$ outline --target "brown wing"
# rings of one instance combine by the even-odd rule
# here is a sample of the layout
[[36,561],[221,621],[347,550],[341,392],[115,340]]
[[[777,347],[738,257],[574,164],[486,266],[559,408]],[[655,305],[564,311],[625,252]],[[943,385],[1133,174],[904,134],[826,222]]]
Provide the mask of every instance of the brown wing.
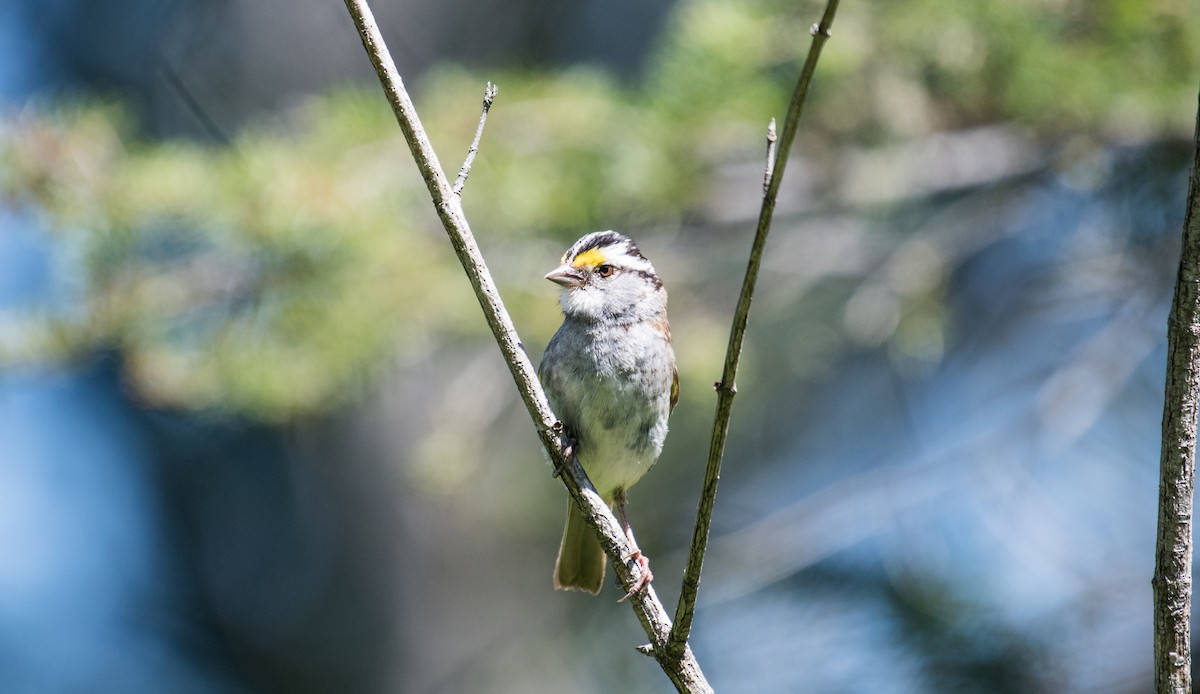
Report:
[[673,410],[679,399],[679,379],[677,366],[673,366],[673,377],[670,394],[670,410]]

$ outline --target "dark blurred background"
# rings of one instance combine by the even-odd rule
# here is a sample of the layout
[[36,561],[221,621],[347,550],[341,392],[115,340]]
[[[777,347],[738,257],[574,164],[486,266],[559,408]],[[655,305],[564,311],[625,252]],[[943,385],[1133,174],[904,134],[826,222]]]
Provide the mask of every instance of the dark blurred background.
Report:
[[[614,587],[595,597],[553,592],[550,577],[566,505],[340,2],[268,0],[10,0],[0,5],[0,684],[4,692],[657,692],[670,684],[635,648],[645,638]],[[718,692],[1146,692],[1152,690],[1150,601],[1166,315],[1177,257],[1200,70],[1200,26],[1189,3],[1175,0],[1029,3],[844,2],[818,71],[782,192],[751,321],[692,645]],[[466,154],[486,80],[501,85],[464,205],[530,354],[536,358],[559,321],[555,288],[541,279],[571,241],[590,229],[617,228],[636,238],[668,285],[683,394],[661,462],[631,494],[630,512],[665,603],[673,604],[700,483],[724,345],[760,198],[765,123],[782,115],[821,5],[775,1],[374,2],[374,10],[448,171]]]

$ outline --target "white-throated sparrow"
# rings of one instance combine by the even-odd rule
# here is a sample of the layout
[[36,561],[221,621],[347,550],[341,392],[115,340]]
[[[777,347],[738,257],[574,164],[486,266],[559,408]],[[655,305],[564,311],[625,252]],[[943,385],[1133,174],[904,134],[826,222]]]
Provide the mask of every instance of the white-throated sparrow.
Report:
[[[625,492],[647,472],[661,453],[668,426],[668,415],[678,399],[678,378],[667,315],[667,293],[653,267],[629,238],[609,230],[587,234],[570,247],[557,268],[545,277],[563,287],[561,298],[564,321],[546,348],[538,373],[554,412],[566,428],[576,453],[597,492],[610,505],[615,504],[637,560],[643,565],[645,581],[650,580],[648,566],[632,538],[624,512]],[[555,588],[600,592],[605,572],[606,558],[593,531],[586,525],[576,504],[568,499],[568,514],[554,576]]]

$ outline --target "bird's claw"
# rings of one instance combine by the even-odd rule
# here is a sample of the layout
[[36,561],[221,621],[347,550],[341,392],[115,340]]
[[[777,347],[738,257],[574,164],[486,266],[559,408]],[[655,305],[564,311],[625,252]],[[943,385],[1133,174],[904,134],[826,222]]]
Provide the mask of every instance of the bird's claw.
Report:
[[[578,442],[566,425],[562,421],[557,421],[554,425],[553,430],[559,435],[562,442],[562,453],[564,459],[569,460],[575,455],[578,446]],[[557,478],[561,476],[562,472],[562,466],[556,464],[551,478]]]
[[635,549],[630,555],[624,558],[626,562],[634,562],[639,568],[638,578],[630,587],[627,593],[617,602],[623,602],[646,589],[653,580],[653,575],[649,567],[649,559],[639,550]]

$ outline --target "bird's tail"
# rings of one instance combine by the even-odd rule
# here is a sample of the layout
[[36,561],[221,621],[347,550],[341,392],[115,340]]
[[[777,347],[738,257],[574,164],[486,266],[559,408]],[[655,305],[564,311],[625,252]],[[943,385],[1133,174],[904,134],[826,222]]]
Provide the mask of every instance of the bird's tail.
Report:
[[606,557],[592,528],[587,525],[577,505],[572,499],[568,498],[568,514],[554,574],[554,585],[556,589],[577,589],[596,594],[600,591],[604,578],[606,566]]

